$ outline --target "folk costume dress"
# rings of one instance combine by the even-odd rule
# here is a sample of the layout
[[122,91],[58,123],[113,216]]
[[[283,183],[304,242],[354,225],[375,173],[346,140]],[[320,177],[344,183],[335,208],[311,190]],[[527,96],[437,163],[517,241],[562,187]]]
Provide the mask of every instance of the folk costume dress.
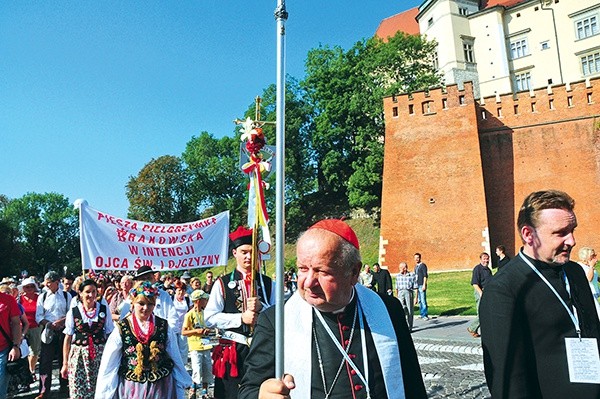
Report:
[[[215,378],[215,399],[238,399],[238,387],[245,370],[244,362],[248,352],[248,339],[251,335],[249,327],[242,323],[241,317],[246,305],[246,300],[249,296],[251,276],[236,269],[232,273],[219,278],[212,291],[204,313],[206,325],[211,328],[217,328],[225,330],[219,344],[214,347],[212,355],[213,365],[213,374]],[[263,310],[273,304],[273,282],[269,277],[257,273],[257,295],[260,299]]]
[[110,336],[107,342],[100,367],[95,399],[151,399],[155,398],[166,399],[185,399],[185,388],[191,386],[192,381],[181,360],[176,339],[166,320],[153,315],[147,330],[142,328],[133,315],[118,322],[117,327]]
[[66,316],[64,334],[72,336],[71,347],[68,360],[69,387],[71,399],[90,398],[94,397],[97,376],[101,358],[108,335],[113,331],[114,327],[111,315],[106,306],[97,302],[93,312],[87,312],[79,301],[77,306],[70,309]]

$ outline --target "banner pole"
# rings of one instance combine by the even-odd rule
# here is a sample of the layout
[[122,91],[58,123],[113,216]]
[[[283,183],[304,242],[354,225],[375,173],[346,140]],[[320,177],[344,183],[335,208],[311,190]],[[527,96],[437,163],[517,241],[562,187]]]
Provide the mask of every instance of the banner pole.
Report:
[[82,270],[82,277],[85,277],[84,251],[83,246],[83,226],[82,207],[87,205],[87,201],[83,199],[77,199],[74,203],[74,207],[78,208],[79,214],[79,235],[80,247],[80,251]]
[[285,23],[288,17],[285,5],[285,0],[278,0],[278,5],[275,11],[275,16],[277,23],[276,29],[277,45],[277,76],[276,99],[276,235],[276,273],[275,348],[275,378],[282,378],[284,371],[284,272],[285,216],[285,199],[284,195],[285,185],[285,95]]

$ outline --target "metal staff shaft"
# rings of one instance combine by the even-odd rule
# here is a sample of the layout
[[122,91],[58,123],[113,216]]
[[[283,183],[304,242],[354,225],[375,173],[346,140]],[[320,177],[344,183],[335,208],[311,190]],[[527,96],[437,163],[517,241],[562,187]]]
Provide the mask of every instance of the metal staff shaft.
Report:
[[284,250],[285,238],[284,234],[285,218],[285,200],[284,196],[285,180],[285,103],[285,23],[288,17],[285,5],[285,0],[278,0],[278,5],[275,11],[275,16],[277,23],[277,76],[276,99],[276,235],[275,245],[276,251],[276,314],[275,349],[276,353],[275,360],[275,377],[280,378],[284,371],[284,286]]

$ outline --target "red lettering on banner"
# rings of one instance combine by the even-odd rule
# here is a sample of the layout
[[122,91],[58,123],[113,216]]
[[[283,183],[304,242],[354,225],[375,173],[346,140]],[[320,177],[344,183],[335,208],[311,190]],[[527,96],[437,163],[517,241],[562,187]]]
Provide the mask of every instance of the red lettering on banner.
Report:
[[129,250],[132,255],[138,255],[139,251],[139,247],[131,245],[129,245]]
[[106,257],[106,258],[98,256],[95,261],[97,268],[121,268],[128,269],[128,259],[126,258],[122,259],[117,257]]
[[98,212],[97,219],[98,220],[103,220],[107,223],[116,225],[127,229],[136,230],[138,229],[138,226],[136,222],[133,222],[129,220],[120,218],[115,218],[114,216],[105,214]]
[[181,246],[169,248],[160,248],[146,247],[142,247],[142,254],[146,256],[159,256],[168,257],[192,255],[195,253],[195,248],[191,244],[186,246]]
[[214,216],[213,218],[196,222],[177,225],[154,225],[146,224],[142,225],[141,232],[146,232],[158,234],[166,234],[181,233],[195,230],[208,227],[217,223],[217,220]]

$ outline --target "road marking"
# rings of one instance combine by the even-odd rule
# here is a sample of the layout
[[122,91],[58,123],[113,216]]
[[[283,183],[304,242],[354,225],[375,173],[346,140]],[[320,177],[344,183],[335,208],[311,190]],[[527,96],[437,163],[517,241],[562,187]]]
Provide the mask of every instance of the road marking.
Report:
[[436,344],[421,342],[415,342],[414,344],[416,351],[441,352],[445,353],[466,354],[477,355],[482,356],[483,352],[481,347],[464,346],[456,345],[446,345]]
[[476,363],[474,364],[469,364],[460,366],[456,366],[452,367],[452,368],[456,369],[474,371],[479,371],[483,372],[484,371],[484,367],[483,363]]
[[430,357],[426,357],[418,356],[419,363],[422,365],[427,364],[433,364],[446,362],[450,361],[448,359],[434,358]]

